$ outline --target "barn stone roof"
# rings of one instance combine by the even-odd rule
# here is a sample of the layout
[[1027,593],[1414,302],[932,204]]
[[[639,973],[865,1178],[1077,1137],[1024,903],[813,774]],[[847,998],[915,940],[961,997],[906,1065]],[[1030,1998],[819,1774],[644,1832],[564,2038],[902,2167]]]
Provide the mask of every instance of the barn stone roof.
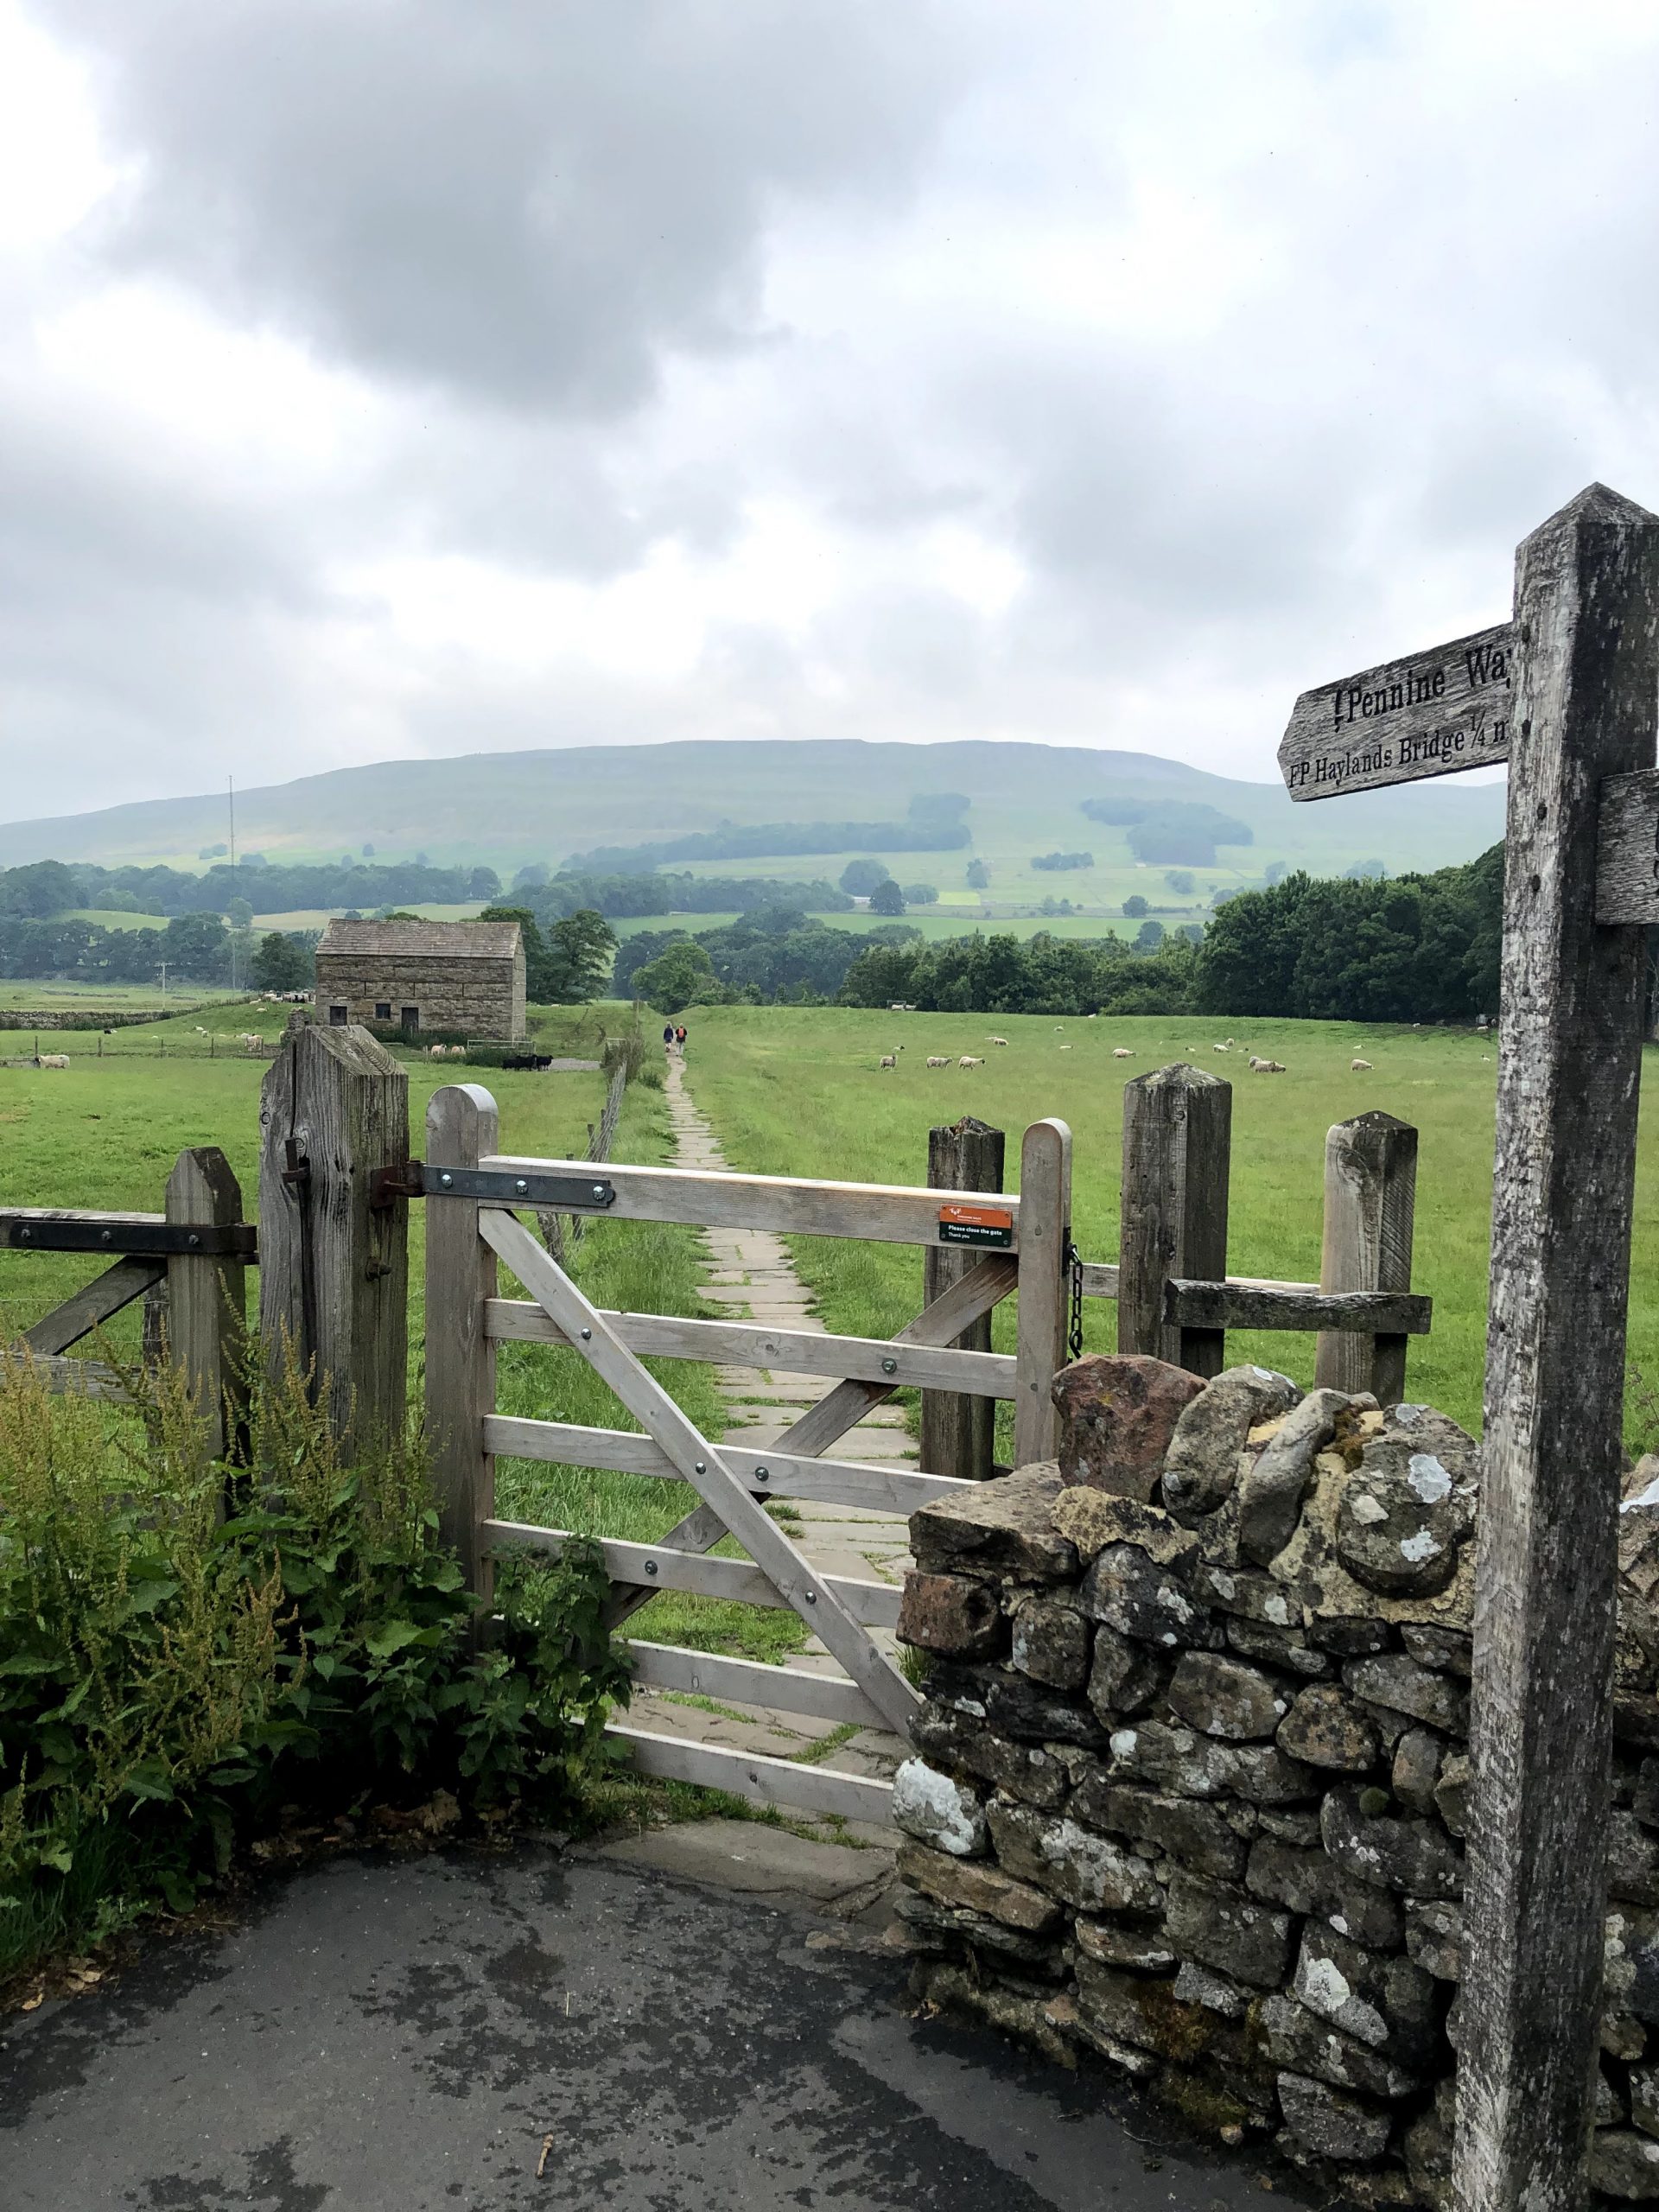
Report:
[[376,957],[390,956],[512,960],[518,948],[522,930],[518,921],[354,921],[334,918],[328,923],[318,949],[319,955]]

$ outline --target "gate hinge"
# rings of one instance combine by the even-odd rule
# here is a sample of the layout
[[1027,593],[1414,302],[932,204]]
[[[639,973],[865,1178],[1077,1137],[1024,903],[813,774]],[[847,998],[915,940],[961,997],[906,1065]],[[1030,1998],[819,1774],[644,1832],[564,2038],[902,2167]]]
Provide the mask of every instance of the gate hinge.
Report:
[[399,1166],[375,1171],[371,1179],[371,1206],[387,1206],[398,1198],[411,1199],[451,1197],[488,1201],[510,1207],[529,1205],[570,1213],[595,1212],[613,1206],[617,1193],[613,1181],[598,1175],[575,1175],[493,1169],[435,1167],[413,1159]]

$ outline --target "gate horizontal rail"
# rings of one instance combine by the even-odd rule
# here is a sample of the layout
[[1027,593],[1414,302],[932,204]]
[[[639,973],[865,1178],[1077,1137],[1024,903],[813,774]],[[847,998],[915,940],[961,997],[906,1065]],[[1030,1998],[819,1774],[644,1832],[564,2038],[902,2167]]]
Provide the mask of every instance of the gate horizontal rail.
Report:
[[[1014,1399],[1016,1361],[1012,1356],[912,1345],[893,1339],[857,1338],[804,1331],[778,1330],[749,1324],[682,1319],[606,1310],[603,1315],[630,1349],[639,1353],[702,1362],[739,1363],[905,1387],[939,1389],[1000,1399]],[[540,1307],[528,1301],[493,1299],[485,1305],[485,1332],[493,1339],[569,1344],[572,1339]]]
[[891,1785],[880,1780],[773,1758],[727,1751],[619,1724],[606,1730],[607,1737],[626,1749],[634,1770],[648,1776],[719,1789],[760,1802],[884,1825],[890,1817]]
[[[940,1211],[962,1206],[962,1191],[745,1174],[720,1171],[606,1164],[605,1179],[614,1193],[602,1209],[608,1217],[827,1236],[861,1241],[935,1245],[940,1242]],[[480,1169],[516,1176],[592,1176],[585,1163],[490,1154],[480,1158]],[[996,1249],[1016,1252],[1020,1243],[1020,1199],[998,1195],[995,1211],[1009,1217],[1006,1241]],[[435,1196],[428,1160],[427,1195]]]
[[[751,1450],[728,1441],[720,1446],[721,1458],[739,1478],[757,1492],[906,1516],[969,1484],[957,1478],[934,1476],[887,1465],[818,1459],[777,1450]],[[499,1455],[675,1480],[683,1479],[671,1459],[648,1434],[498,1414],[485,1417],[482,1437],[486,1449]]]
[[[780,1593],[762,1570],[747,1560],[683,1552],[665,1542],[656,1546],[611,1539],[592,1540],[569,1531],[492,1519],[483,1524],[483,1533],[493,1541],[560,1554],[568,1544],[596,1541],[610,1580],[653,1592],[665,1588],[750,1604],[770,1610],[791,1610],[790,1600]],[[897,1625],[902,1592],[893,1586],[848,1577],[825,1576],[817,1579],[837,1596],[851,1617],[863,1627],[893,1629]]]

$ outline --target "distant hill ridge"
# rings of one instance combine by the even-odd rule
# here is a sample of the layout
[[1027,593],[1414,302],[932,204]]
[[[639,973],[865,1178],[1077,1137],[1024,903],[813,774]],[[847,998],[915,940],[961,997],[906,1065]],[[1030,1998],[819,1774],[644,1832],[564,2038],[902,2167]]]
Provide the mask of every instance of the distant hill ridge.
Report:
[[[759,825],[836,824],[849,831],[913,830],[944,801],[964,798],[968,849],[989,861],[999,885],[1028,868],[1031,856],[1087,843],[1084,801],[1095,820],[1138,801],[1205,805],[1249,827],[1252,846],[1232,855],[1243,869],[1278,862],[1328,875],[1375,857],[1395,873],[1470,860],[1503,834],[1503,789],[1448,779],[1314,805],[1293,806],[1279,785],[1231,779],[1154,755],[1010,741],[918,745],[873,741],[769,739],[561,748],[373,763],[237,792],[238,850],[287,861],[358,855],[368,846],[381,861],[425,855],[434,865],[491,864],[505,876],[529,861],[556,865],[598,848],[658,846],[669,851],[721,836],[745,846]],[[226,798],[219,793],[134,803],[90,812],[0,824],[0,867],[43,859],[197,866],[206,849],[226,840]],[[825,873],[821,846],[810,872]]]

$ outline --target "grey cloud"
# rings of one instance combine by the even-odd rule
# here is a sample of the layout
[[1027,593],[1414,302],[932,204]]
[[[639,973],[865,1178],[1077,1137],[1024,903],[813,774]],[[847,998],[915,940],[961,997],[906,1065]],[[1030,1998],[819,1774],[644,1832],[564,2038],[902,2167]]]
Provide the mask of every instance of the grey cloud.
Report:
[[768,218],[794,195],[879,201],[904,193],[950,97],[972,37],[953,35],[941,0],[408,0],[398,7],[316,0],[45,0],[40,13],[94,54],[117,141],[142,157],[141,180],[102,244],[124,266],[175,273],[252,320],[276,318],[334,354],[374,371],[528,410],[601,418],[641,404],[657,391],[664,353],[722,354],[760,340],[760,246]]

